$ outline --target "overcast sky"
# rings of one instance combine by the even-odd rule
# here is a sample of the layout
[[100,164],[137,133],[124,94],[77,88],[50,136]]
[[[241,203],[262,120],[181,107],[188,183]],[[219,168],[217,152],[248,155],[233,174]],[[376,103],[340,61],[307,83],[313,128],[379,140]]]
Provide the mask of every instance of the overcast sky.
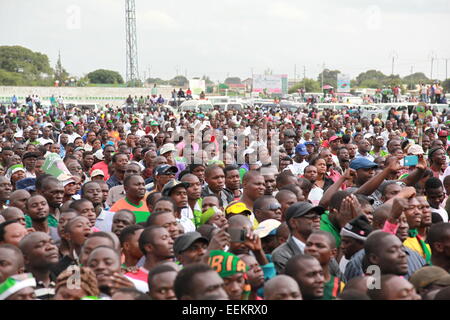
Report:
[[[303,66],[306,65],[306,77],[316,78],[324,62],[326,67],[340,70],[354,77],[368,69],[377,69],[387,74],[391,73],[392,56],[395,56],[394,73],[402,75],[420,71],[430,76],[432,55],[438,57],[434,65],[433,78],[445,78],[445,58],[450,58],[450,0],[342,0],[336,1],[318,0],[314,1],[292,0],[164,0],[136,0],[139,73],[141,77],[149,75],[166,79],[173,78],[177,71],[190,77],[208,75],[214,80],[223,80],[228,76],[251,77],[252,68],[255,75],[269,68],[276,74],[287,74],[292,78],[296,64],[298,77],[303,77]],[[119,71],[125,78],[126,60],[125,37],[125,0],[44,0],[38,1],[16,0],[0,0],[0,45],[19,45],[47,54],[53,68],[60,50],[64,67],[72,74],[79,76],[99,68]]]

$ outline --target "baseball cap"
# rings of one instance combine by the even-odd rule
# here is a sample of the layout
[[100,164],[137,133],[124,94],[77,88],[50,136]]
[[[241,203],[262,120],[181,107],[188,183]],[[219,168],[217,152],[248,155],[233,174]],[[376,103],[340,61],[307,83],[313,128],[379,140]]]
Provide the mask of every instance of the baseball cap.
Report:
[[375,135],[371,133],[367,133],[365,134],[364,135],[364,139],[366,139],[374,137]]
[[8,168],[8,169],[5,176],[9,179],[11,178],[14,173],[21,171],[25,173],[26,171],[23,165],[21,164],[17,164]]
[[360,169],[364,169],[375,168],[379,166],[375,163],[365,158],[359,157],[351,161],[350,166],[350,168],[356,170]]
[[441,130],[440,132],[439,130],[438,136],[441,137],[447,137],[449,135],[447,130]]
[[294,218],[298,218],[303,216],[312,211],[314,211],[318,214],[320,215],[324,213],[325,211],[326,210],[322,207],[318,206],[313,206],[311,203],[307,202],[297,202],[289,207],[286,211],[285,213],[286,221],[291,219]]
[[105,175],[103,171],[99,169],[95,169],[95,171],[94,169],[91,175],[91,178],[98,176],[102,176],[104,177]]
[[160,148],[159,154],[162,155],[168,152],[172,152],[177,150],[176,149],[174,145],[175,144],[169,143],[165,144]]
[[333,136],[329,138],[329,142],[332,142],[336,140],[340,139],[342,138],[336,135]]
[[100,149],[98,150],[94,153],[94,157],[98,159],[99,160],[103,160],[104,158],[103,151],[104,150]]
[[187,188],[191,185],[187,182],[181,182],[174,179],[171,180],[165,184],[161,192],[163,196],[170,196],[171,192],[175,189],[179,187],[182,187]]
[[162,164],[154,168],[154,173],[153,171],[154,176],[163,175],[170,173],[176,174],[178,172],[178,168],[174,166],[171,166],[166,164]]
[[281,224],[281,222],[277,220],[273,219],[268,219],[263,221],[262,221],[254,231],[254,232],[259,238],[263,238],[269,235],[276,235],[276,230]]
[[209,243],[208,239],[204,237],[198,232],[194,231],[195,232],[189,232],[182,235],[176,238],[173,245],[174,251],[175,254],[179,254],[185,251],[195,242],[200,240],[205,243],[207,244]]
[[436,266],[426,266],[416,271],[410,278],[409,281],[413,284],[416,289],[424,288],[431,284],[438,284],[443,285],[450,286],[450,274],[446,272],[443,268]]
[[27,159],[28,158],[34,158],[32,157],[37,158],[41,156],[42,155],[38,152],[27,152],[23,154],[22,159],[23,160]]
[[5,300],[12,295],[25,288],[30,287],[36,287],[36,281],[31,273],[24,273],[22,274],[17,274],[7,278],[4,282],[0,283],[0,300]]
[[305,147],[307,145],[314,145],[315,147],[315,142],[313,141],[308,141],[304,142]]
[[242,202],[233,202],[235,203],[230,203],[225,210],[225,212],[227,216],[233,214],[241,214],[246,213],[244,214],[249,215],[252,213],[250,209]]
[[151,121],[150,125],[153,126],[158,126],[159,125],[158,122],[154,121]]
[[373,230],[366,216],[363,214],[353,219],[344,226],[341,230],[340,235],[363,241],[364,241],[368,238],[367,237],[372,231]]
[[16,182],[16,190],[21,190],[32,191],[32,192],[36,191],[36,185],[35,187],[36,182],[36,178],[25,178]]
[[307,152],[305,144],[300,143],[300,144],[297,145],[295,149],[295,152],[303,156],[308,155],[310,154]]
[[408,154],[417,155],[422,155],[424,154],[424,150],[423,149],[420,145],[414,144],[409,147],[407,151]]

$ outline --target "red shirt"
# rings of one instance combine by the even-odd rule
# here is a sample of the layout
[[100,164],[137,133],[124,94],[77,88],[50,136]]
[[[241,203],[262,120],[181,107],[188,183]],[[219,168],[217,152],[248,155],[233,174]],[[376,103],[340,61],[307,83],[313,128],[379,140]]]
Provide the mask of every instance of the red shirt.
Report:
[[134,279],[143,281],[146,283],[147,283],[148,277],[148,270],[147,270],[142,267],[137,271],[135,272],[128,272],[124,275]]

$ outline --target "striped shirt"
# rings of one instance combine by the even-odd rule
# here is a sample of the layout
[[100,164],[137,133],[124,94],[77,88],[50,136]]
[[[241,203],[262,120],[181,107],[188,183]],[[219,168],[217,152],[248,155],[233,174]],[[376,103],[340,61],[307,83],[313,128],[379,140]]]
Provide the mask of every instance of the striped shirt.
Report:
[[132,204],[126,197],[123,199],[121,199],[116,202],[110,209],[111,212],[116,212],[123,209],[127,209],[133,212],[136,218],[136,223],[145,222],[146,222],[150,214],[149,210],[145,202],[141,200],[139,204],[139,205]]

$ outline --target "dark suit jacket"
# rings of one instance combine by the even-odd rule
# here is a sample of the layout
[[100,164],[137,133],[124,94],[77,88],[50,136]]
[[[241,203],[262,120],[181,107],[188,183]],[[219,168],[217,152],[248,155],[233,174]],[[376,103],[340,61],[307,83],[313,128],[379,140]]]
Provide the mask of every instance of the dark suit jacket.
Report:
[[303,254],[303,252],[297,245],[292,237],[293,236],[289,236],[288,240],[284,243],[275,249],[272,253],[272,258],[274,265],[275,263],[276,270],[278,274],[284,273],[284,269],[287,262],[290,258],[294,256],[299,254]]

